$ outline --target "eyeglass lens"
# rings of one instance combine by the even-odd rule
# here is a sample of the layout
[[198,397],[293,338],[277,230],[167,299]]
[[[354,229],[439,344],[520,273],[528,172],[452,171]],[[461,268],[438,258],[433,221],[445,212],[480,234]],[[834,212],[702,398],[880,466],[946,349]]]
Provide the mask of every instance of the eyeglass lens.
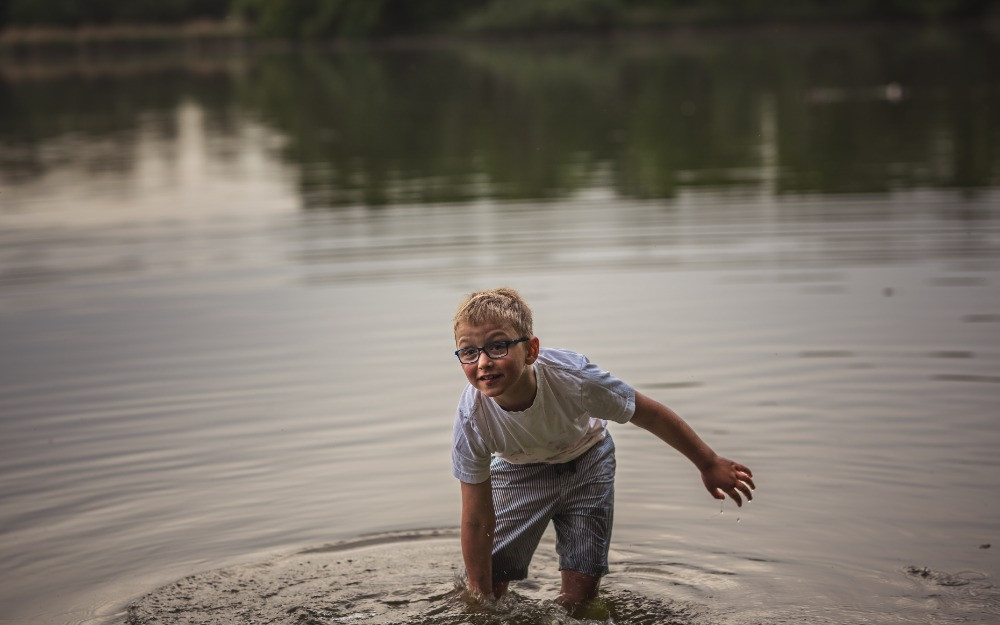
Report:
[[[491,358],[501,358],[507,355],[508,351],[508,346],[506,342],[499,342],[486,345],[481,349]],[[480,348],[474,347],[471,347],[460,350],[459,355],[462,362],[467,364],[477,361],[481,352]]]

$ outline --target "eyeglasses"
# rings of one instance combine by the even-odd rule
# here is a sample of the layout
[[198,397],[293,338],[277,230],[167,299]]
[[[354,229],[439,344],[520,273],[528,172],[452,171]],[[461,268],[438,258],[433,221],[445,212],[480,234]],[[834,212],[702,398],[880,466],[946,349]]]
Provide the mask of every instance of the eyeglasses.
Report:
[[507,356],[509,350],[509,346],[529,340],[529,337],[524,337],[513,340],[495,341],[481,347],[468,346],[454,352],[462,364],[472,364],[478,361],[482,352],[485,352],[490,359],[499,359]]

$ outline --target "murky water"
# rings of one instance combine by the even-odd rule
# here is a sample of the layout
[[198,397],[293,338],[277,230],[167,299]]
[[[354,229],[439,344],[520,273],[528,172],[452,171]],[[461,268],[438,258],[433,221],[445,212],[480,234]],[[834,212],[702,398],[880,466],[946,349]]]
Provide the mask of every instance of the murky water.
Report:
[[742,510],[709,498],[688,462],[634,426],[616,427],[619,467],[612,568],[590,621],[619,623],[993,623],[1000,619],[1000,504],[989,494],[1000,465],[1000,170],[996,39],[980,31],[866,31],[846,33],[779,33],[479,46],[5,59],[0,76],[0,621],[39,624],[224,622],[569,623],[549,602],[559,578],[548,541],[510,603],[471,607],[456,590],[458,486],[448,471],[451,419],[464,379],[451,354],[450,317],[463,293],[486,286],[512,284],[532,302],[542,344],[574,348],[680,412],[717,450],[754,468],[758,497]]

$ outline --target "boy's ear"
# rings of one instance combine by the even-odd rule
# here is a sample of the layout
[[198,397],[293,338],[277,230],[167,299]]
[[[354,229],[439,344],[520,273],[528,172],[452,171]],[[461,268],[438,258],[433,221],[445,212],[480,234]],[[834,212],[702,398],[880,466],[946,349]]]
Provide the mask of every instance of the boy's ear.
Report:
[[537,336],[532,336],[527,344],[528,346],[528,353],[526,357],[526,364],[532,364],[538,357],[540,346],[540,342]]

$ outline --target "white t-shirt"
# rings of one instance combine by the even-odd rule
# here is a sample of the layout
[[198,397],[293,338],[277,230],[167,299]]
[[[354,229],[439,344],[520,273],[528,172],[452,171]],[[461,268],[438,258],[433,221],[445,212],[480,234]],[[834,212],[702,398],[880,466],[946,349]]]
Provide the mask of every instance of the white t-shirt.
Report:
[[491,456],[495,455],[515,464],[539,462],[562,463],[576,458],[605,436],[606,420],[627,423],[635,411],[635,392],[632,387],[593,364],[585,356],[566,350],[547,348],[541,350],[534,365],[538,390],[532,405],[522,412],[507,412],[491,398],[484,396],[470,384],[461,394],[454,426],[452,456],[452,473],[465,483],[479,483],[488,479]]

